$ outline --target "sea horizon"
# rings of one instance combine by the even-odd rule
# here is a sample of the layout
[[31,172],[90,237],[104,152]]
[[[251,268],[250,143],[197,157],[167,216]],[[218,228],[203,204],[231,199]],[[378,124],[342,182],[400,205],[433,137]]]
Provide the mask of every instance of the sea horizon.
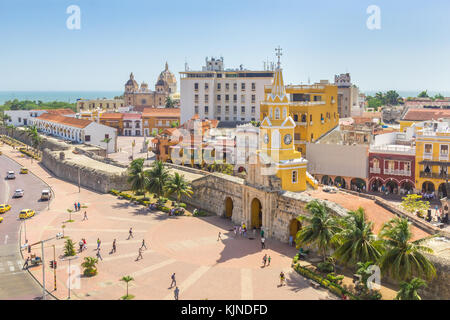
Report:
[[[37,90],[33,91],[22,91],[18,90],[16,91],[0,91],[0,105],[3,105],[7,101],[16,99],[21,100],[26,100],[48,102],[56,101],[74,103],[79,99],[100,99],[104,98],[111,99],[117,96],[123,95],[123,91],[93,90],[89,91],[87,90],[77,90],[69,91],[71,90],[57,91],[41,91]],[[401,97],[416,97],[422,90],[396,90]],[[450,97],[450,91],[441,91],[429,90],[427,91],[430,96],[434,96],[437,94],[441,94],[445,97]],[[361,90],[359,91],[367,95],[374,95],[378,92],[385,92],[388,90]]]

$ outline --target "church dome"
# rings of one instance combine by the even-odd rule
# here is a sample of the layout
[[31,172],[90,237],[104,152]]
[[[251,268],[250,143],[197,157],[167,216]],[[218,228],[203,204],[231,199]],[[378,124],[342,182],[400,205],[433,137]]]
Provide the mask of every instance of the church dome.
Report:
[[177,81],[175,75],[171,72],[169,71],[168,67],[168,63],[166,62],[165,66],[165,70],[161,72],[158,78],[157,83],[156,85],[160,85],[163,86],[167,85],[169,86],[177,83]]
[[125,86],[128,86],[139,87],[137,82],[134,80],[134,76],[132,72],[130,75],[130,79],[126,82]]

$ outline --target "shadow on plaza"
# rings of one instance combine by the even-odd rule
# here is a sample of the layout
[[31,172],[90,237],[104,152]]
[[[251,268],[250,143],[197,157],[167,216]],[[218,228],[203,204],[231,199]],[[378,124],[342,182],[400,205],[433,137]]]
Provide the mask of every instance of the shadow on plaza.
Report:
[[[202,220],[211,225],[218,227],[217,234],[220,231],[223,237],[221,241],[225,246],[220,255],[220,257],[216,262],[216,264],[222,263],[229,260],[235,259],[239,259],[246,256],[259,253],[261,256],[261,260],[266,253],[271,255],[272,261],[273,261],[280,257],[288,257],[292,259],[296,252],[295,248],[290,247],[286,244],[274,239],[266,239],[265,244],[265,249],[261,248],[260,230],[256,230],[255,236],[253,230],[247,233],[247,237],[240,236],[239,233],[235,236],[233,227],[236,225],[231,220],[217,216],[210,216],[208,217],[202,217],[196,218]],[[265,250],[271,249],[273,252],[269,253]],[[224,228],[227,231],[221,232]]]

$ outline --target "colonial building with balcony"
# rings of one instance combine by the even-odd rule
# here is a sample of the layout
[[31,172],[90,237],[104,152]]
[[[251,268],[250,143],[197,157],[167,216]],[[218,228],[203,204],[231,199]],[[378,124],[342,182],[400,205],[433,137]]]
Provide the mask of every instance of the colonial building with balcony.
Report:
[[415,130],[416,138],[416,159],[415,163],[416,171],[415,175],[416,183],[416,190],[429,193],[434,192],[440,198],[447,197],[447,184],[449,179],[448,168],[450,165],[449,153],[450,143],[450,128],[448,120],[428,121],[417,123],[412,126]]
[[[339,116],[337,108],[337,100],[338,90],[337,86],[330,84],[327,80],[323,80],[318,83],[311,85],[288,85],[284,87],[289,97],[289,115],[282,115],[283,120],[287,116],[291,116],[295,123],[294,136],[294,141],[295,149],[305,155],[307,154],[306,145],[307,143],[316,141],[339,125]],[[272,121],[277,115],[270,113],[271,107],[270,103],[266,102],[262,102],[260,106],[260,121],[267,117]],[[272,89],[272,85],[265,85],[265,95],[269,95]]]
[[142,114],[140,113],[124,113],[123,116],[123,134],[126,136],[142,136],[143,133],[142,128]]
[[402,195],[415,190],[415,149],[413,146],[397,145],[382,145],[380,146],[371,146],[369,150],[369,191],[386,191],[392,194],[398,194]]

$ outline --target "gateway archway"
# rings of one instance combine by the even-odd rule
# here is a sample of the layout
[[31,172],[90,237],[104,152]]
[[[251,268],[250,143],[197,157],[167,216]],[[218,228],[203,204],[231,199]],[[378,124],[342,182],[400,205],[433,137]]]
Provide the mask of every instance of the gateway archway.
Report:
[[229,197],[228,196],[225,200],[225,216],[226,218],[230,218],[232,217],[233,209],[233,202],[231,198]]
[[257,228],[257,229],[261,228],[262,224],[262,206],[260,201],[256,198],[254,198],[251,203],[251,228]]
[[293,238],[295,239],[298,231],[300,230],[302,226],[300,222],[296,219],[292,219],[289,225],[289,235],[294,237]]

